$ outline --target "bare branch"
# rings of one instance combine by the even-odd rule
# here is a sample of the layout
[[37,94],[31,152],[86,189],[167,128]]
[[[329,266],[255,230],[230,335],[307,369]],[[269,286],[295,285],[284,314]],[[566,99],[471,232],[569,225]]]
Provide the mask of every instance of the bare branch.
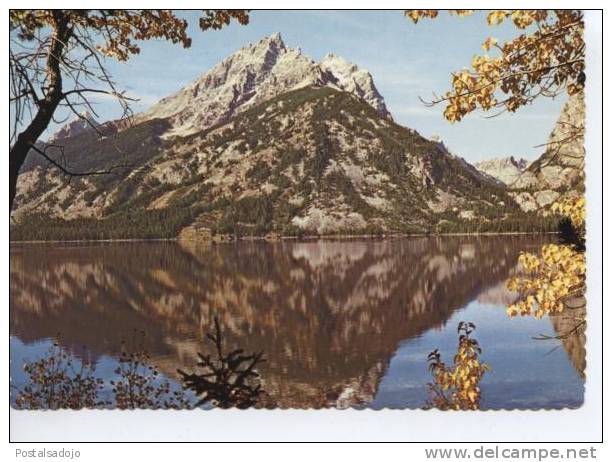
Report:
[[57,168],[63,173],[71,177],[77,177],[101,175],[105,175],[113,173],[122,168],[128,168],[132,165],[120,165],[114,166],[106,170],[91,171],[85,172],[76,172],[65,166],[65,161],[63,165],[45,153],[48,148],[59,148],[62,156],[64,155],[63,146],[49,144],[42,150],[35,146],[31,146],[31,149],[40,155],[52,165]]

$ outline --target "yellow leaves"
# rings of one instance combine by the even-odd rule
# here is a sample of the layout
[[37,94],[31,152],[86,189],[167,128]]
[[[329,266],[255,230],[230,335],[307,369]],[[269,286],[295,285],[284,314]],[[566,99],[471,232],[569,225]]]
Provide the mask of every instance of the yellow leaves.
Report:
[[480,361],[480,348],[477,340],[471,338],[471,334],[475,327],[472,323],[460,323],[458,329],[460,334],[457,352],[453,359],[453,366],[446,366],[441,360],[438,349],[428,355],[429,366],[433,376],[433,384],[429,384],[430,391],[433,397],[432,404],[440,409],[467,410],[479,409],[481,392],[479,386],[480,381],[486,372],[491,370],[489,365]]
[[574,198],[567,198],[554,203],[551,208],[552,212],[568,217],[576,228],[584,227],[586,215],[586,204],[584,195]]
[[487,17],[487,21],[489,25],[497,25],[502,23],[508,14],[509,13],[505,10],[494,10],[489,13]]
[[463,17],[468,16],[473,14],[476,10],[449,10],[449,13],[457,15],[459,17]]
[[465,69],[453,75],[452,83],[454,91],[458,93],[468,91],[473,88],[476,83],[475,79],[468,70]]
[[415,24],[419,22],[417,21],[422,18],[435,18],[438,14],[438,10],[406,10],[404,13],[406,17],[410,18]]
[[[81,40],[93,37],[100,41],[95,45],[95,49],[105,56],[114,58],[120,61],[126,61],[130,56],[140,52],[140,48],[134,41],[154,39],[163,39],[175,44],[181,44],[185,49],[191,45],[191,39],[187,34],[188,24],[186,20],[178,18],[172,10],[60,10],[23,10],[11,10],[10,16],[11,26],[20,30],[20,38],[29,39],[37,30],[47,26],[55,27],[58,15],[67,20],[75,36]],[[248,24],[248,10],[203,10],[203,16],[200,20],[200,29],[205,30],[210,28],[218,29],[230,23],[230,19],[235,19],[241,24]]]
[[580,91],[584,90],[584,84],[575,83],[572,83],[568,84],[567,89],[569,95],[573,95],[580,92]]
[[545,312],[545,310],[541,308],[537,310],[536,310],[534,314],[534,317],[538,319],[540,319],[544,316]]
[[541,22],[547,19],[548,14],[548,10],[512,10],[510,15],[511,19],[517,28],[521,29],[525,29],[531,25],[535,22]]
[[[524,32],[501,45],[493,38],[486,39],[481,47],[486,52],[494,50],[501,55],[487,61],[484,56],[472,61],[469,81],[463,71],[452,74],[452,90],[431,103],[446,103],[444,117],[451,122],[457,122],[470,112],[480,109],[485,111],[500,108],[513,112],[530,103],[540,95],[554,96],[564,91],[571,95],[584,89],[584,59],[585,55],[583,13],[579,10],[489,10],[485,19],[490,26],[499,25],[507,19],[519,30]],[[406,15],[416,23],[422,17],[436,18],[439,10],[407,10]],[[449,10],[449,13],[461,16],[472,14],[474,10]]]
[[533,23],[534,19],[530,11],[526,10],[513,10],[511,14],[511,18],[514,24],[520,29],[524,29]]
[[520,252],[518,260],[519,264],[526,270],[530,272],[534,272],[537,271],[542,261],[535,255],[531,253],[525,252]]
[[460,121],[462,117],[457,109],[457,105],[453,104],[449,104],[445,109],[443,113],[444,117],[450,122],[452,123]]
[[[416,24],[422,18],[430,18],[432,19],[438,17],[439,10],[405,10],[404,15],[412,20]],[[462,10],[458,9],[456,10],[448,10],[450,14],[453,14],[459,17],[464,17],[472,14],[477,10]]]
[[471,64],[473,70],[464,69],[452,75],[452,84],[453,92],[446,93],[448,104],[443,115],[451,122],[459,121],[467,114],[473,111],[479,106],[484,109],[489,109],[497,105],[497,100],[495,97],[495,92],[500,73],[501,60],[499,57],[491,59],[489,56],[474,56]]
[[203,10],[203,16],[199,21],[199,25],[201,30],[213,29],[217,30],[229,24],[232,19],[237,20],[242,25],[247,25],[249,22],[249,17],[248,10]]
[[510,278],[507,283],[507,287],[511,290],[519,293],[521,299],[507,307],[507,316],[514,317],[518,315],[525,316],[533,314],[538,319],[545,315],[561,313],[564,309],[565,303],[569,298],[582,296],[585,290],[586,270],[586,263],[585,254],[567,245],[555,244],[542,245],[540,255],[524,252],[518,258],[523,272],[521,276]]
[[483,52],[484,51],[488,51],[494,46],[498,44],[497,39],[496,39],[492,37],[488,37],[482,45]]

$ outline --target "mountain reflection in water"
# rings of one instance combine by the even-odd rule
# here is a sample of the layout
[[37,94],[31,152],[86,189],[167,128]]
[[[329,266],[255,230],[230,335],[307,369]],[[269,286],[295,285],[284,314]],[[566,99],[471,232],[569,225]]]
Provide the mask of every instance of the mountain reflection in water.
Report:
[[[546,239],[523,236],[498,237],[442,237],[346,241],[266,242],[260,241],[186,246],[175,243],[132,243],[39,245],[12,245],[10,258],[11,334],[25,345],[60,335],[61,346],[78,354],[84,345],[94,358],[118,356],[122,339],[130,336],[134,329],[145,330],[152,362],[168,377],[179,381],[177,368],[190,369],[197,363],[197,353],[211,349],[203,337],[213,329],[213,317],[219,317],[227,347],[264,352],[267,361],[259,367],[262,387],[280,407],[339,407],[367,405],[374,401],[399,345],[428,333],[442,330],[454,313],[478,298],[502,307],[509,295],[502,284],[515,267],[520,250],[537,250]],[[428,349],[422,352],[425,373]]]

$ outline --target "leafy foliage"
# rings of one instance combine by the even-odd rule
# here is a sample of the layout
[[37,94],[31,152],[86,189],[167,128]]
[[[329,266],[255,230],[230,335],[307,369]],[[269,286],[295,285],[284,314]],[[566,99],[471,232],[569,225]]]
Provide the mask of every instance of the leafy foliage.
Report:
[[459,341],[457,352],[453,359],[453,366],[448,366],[442,361],[440,352],[436,349],[428,355],[429,368],[434,381],[428,385],[431,399],[428,403],[428,407],[435,407],[442,410],[476,410],[480,409],[481,390],[479,384],[485,373],[491,369],[487,364],[481,362],[479,357],[482,352],[477,340],[470,336],[477,326],[470,322],[460,322],[458,325]]
[[[452,89],[443,96],[434,100],[431,104],[446,103],[444,115],[447,120],[455,123],[478,108],[486,111],[497,108],[513,112],[530,103],[539,96],[553,97],[565,91],[571,95],[583,89],[585,80],[585,53],[583,13],[579,10],[491,10],[487,16],[487,24],[494,26],[508,20],[523,33],[503,44],[499,44],[495,38],[489,36],[482,45],[484,52],[495,51],[495,56],[483,55],[473,57],[470,69],[464,69],[452,74]],[[406,15],[416,23],[422,18],[436,18],[439,10],[407,10]],[[476,10],[450,10],[450,12],[462,16],[473,14]]]
[[183,390],[171,390],[170,383],[166,380],[160,381],[157,367],[149,365],[150,357],[144,345],[144,332],[134,338],[140,338],[140,342],[127,349],[126,341],[122,341],[122,350],[118,360],[118,365],[114,371],[118,379],[109,381],[115,398],[116,407],[120,409],[155,409],[159,408],[166,409],[186,409],[191,407],[190,401]]
[[18,409],[38,410],[43,409],[70,409],[97,408],[105,406],[107,403],[99,399],[98,393],[104,386],[103,380],[95,377],[92,365],[84,361],[80,361],[72,355],[62,350],[56,342],[50,348],[47,356],[37,361],[24,364],[24,370],[29,376],[29,384],[19,391],[15,402]]
[[[187,33],[188,22],[178,17],[172,10],[62,10],[61,14],[65,17],[73,30],[75,42],[79,34],[95,35],[99,41],[95,48],[104,55],[124,62],[132,55],[141,53],[137,41],[156,39],[163,39],[187,48],[191,46],[191,39]],[[52,10],[11,10],[9,15],[11,30],[17,30],[20,40],[32,41],[42,29],[55,27],[58,19],[57,13]],[[231,19],[235,19],[241,24],[248,24],[249,16],[247,10],[203,10],[203,15],[199,22],[200,30],[219,29],[229,24]]]
[[521,298],[515,303],[508,306],[507,310],[510,317],[518,314],[522,316],[531,315],[540,318],[545,315],[562,313],[572,300],[583,298],[586,290],[586,260],[584,250],[584,237],[585,203],[584,196],[573,199],[567,199],[553,205],[552,210],[566,215],[572,228],[571,234],[577,241],[573,243],[551,244],[543,246],[539,255],[527,252],[522,253],[519,258],[524,273],[509,280],[507,284],[508,288],[519,293]]
[[[215,332],[206,336],[215,345],[215,356],[199,354],[200,360],[198,367],[205,369],[201,374],[178,371],[183,380],[183,389],[174,387],[162,376],[157,367],[150,364],[151,359],[145,347],[145,332],[135,332],[130,345],[122,340],[120,356],[114,369],[115,377],[107,383],[101,378],[96,377],[93,365],[60,348],[59,343],[55,342],[44,358],[24,364],[24,369],[29,376],[29,383],[19,390],[16,399],[16,407],[20,409],[73,409],[115,407],[119,409],[189,409],[210,402],[221,408],[235,407],[244,409],[260,403],[265,394],[259,382],[259,374],[255,368],[264,361],[262,352],[255,354],[245,354],[243,349],[235,349],[225,355],[219,321],[215,318]],[[200,399],[196,404],[194,395],[185,389],[193,391]],[[101,399],[101,395],[107,395],[113,399]]]
[[[44,410],[49,409],[74,409],[115,407],[122,409],[150,408],[155,409],[188,409],[193,407],[189,396],[181,389],[173,391],[168,380],[161,379],[157,368],[147,364],[149,357],[143,344],[133,345],[133,349],[127,349],[124,341],[115,372],[118,378],[109,382],[111,389],[107,389],[107,383],[101,378],[95,376],[95,369],[92,364],[78,358],[73,354],[62,349],[57,342],[52,345],[45,357],[25,364],[24,369],[29,376],[29,383],[18,392],[15,403],[18,409]],[[111,399],[101,398],[108,394]]]
[[[105,136],[105,129],[115,124],[106,124],[101,131],[79,110],[84,107],[96,115],[92,97],[96,95],[106,95],[116,99],[123,111],[119,125],[129,124],[132,112],[129,104],[135,100],[119,89],[106,67],[106,59],[113,58],[123,62],[140,52],[139,41],[161,39],[189,48],[192,39],[187,35],[188,23],[169,10],[9,10],[9,20],[11,45],[9,62],[11,119],[9,169],[9,204],[13,207],[18,175],[29,154],[33,151],[69,176],[104,175],[108,171],[78,171],[49,157],[46,152],[48,146],[40,150],[39,139],[60,108],[64,110],[60,118],[72,113],[99,135]],[[248,24],[249,16],[247,10],[204,10],[199,25],[201,30],[220,29],[235,19],[241,24]]]

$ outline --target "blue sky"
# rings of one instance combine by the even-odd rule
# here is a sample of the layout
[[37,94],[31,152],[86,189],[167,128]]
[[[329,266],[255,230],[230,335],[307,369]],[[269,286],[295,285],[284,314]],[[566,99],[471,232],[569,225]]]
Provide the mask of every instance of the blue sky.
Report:
[[[399,11],[253,11],[249,26],[232,25],[220,31],[201,32],[197,27],[199,12],[180,12],[190,21],[190,33],[194,43],[189,50],[161,41],[142,42],[142,53],[124,64],[109,60],[108,66],[117,83],[130,94],[141,99],[134,109],[142,110],[160,98],[169,95],[198,77],[231,53],[274,32],[280,32],[287,46],[300,48],[304,54],[316,60],[332,52],[370,71],[393,116],[398,123],[415,129],[425,136],[439,135],[451,151],[473,162],[493,157],[513,155],[535,160],[543,149],[534,147],[545,143],[566,98],[539,100],[515,114],[507,114],[491,119],[474,113],[458,124],[451,124],[442,117],[443,105],[427,108],[419,100],[419,96],[427,99],[434,92],[442,94],[449,88],[451,72],[468,66],[474,54],[482,52],[480,45],[490,35],[502,41],[516,34],[516,30],[510,24],[499,27],[487,27],[483,14],[460,18],[443,13],[435,20],[423,20],[415,25]],[[96,108],[103,119],[118,117],[120,113],[116,103],[102,100]]]

